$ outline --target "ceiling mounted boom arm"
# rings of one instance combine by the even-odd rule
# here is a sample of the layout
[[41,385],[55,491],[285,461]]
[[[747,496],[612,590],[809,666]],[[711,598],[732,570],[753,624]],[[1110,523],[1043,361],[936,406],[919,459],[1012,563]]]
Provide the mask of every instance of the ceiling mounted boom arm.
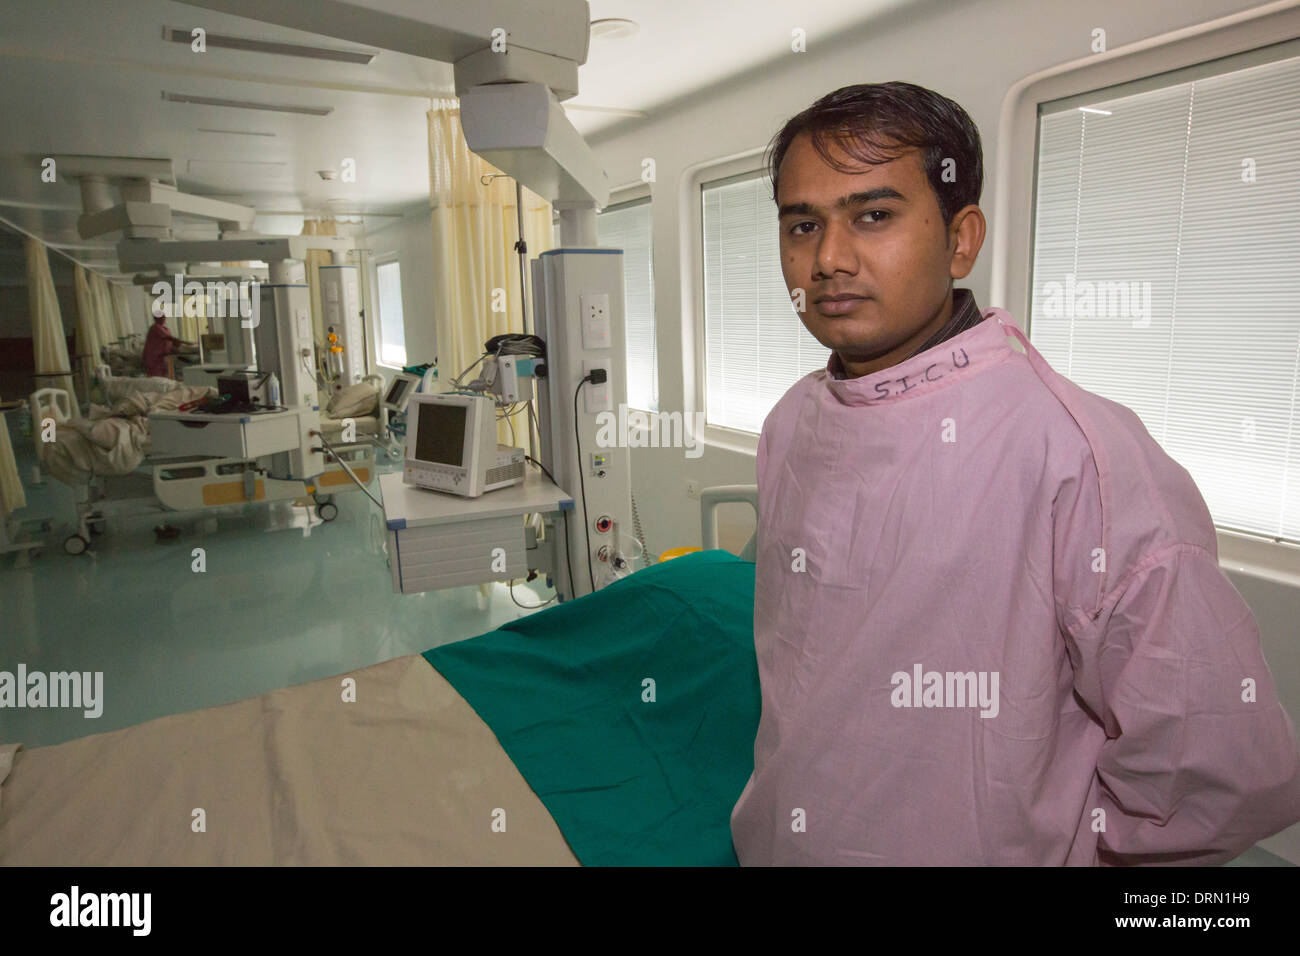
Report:
[[594,228],[593,211],[608,204],[608,180],[585,141],[571,124],[559,103],[577,93],[577,67],[587,60],[590,12],[587,0],[476,0],[470,3],[421,0],[277,0],[181,0],[189,5],[455,65],[462,124],[469,148],[560,209],[585,212],[584,233]]
[[432,60],[453,64],[489,46],[495,29],[507,30],[509,46],[580,64],[587,58],[590,14],[588,0],[360,0],[218,0],[180,0],[190,5]]

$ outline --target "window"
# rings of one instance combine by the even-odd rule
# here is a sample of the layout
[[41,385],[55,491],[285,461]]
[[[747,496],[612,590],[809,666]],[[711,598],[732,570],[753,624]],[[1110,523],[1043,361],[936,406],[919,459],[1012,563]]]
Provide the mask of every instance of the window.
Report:
[[780,268],[778,218],[768,179],[759,172],[703,184],[702,195],[706,373],[705,382],[706,420],[709,424],[759,434],[765,416],[788,389],[805,374],[826,366],[830,352],[807,331],[794,308]]
[[1033,342],[1055,368],[1084,388],[1131,407],[1162,447],[1192,474],[1219,527],[1300,542],[1300,330],[1293,290],[1300,277],[1300,185],[1295,158],[1300,152],[1300,57],[1293,58],[1266,62],[1253,50],[1253,65],[1241,69],[1242,60],[1222,61],[1040,106],[1030,327]]
[[614,206],[599,214],[597,220],[599,245],[623,249],[626,305],[627,401],[630,407],[658,412],[657,349],[654,310],[651,235],[651,205],[647,199]]
[[400,266],[397,260],[378,264],[376,268],[376,278],[379,318],[378,322],[380,362],[385,365],[399,368],[407,365],[401,292]]

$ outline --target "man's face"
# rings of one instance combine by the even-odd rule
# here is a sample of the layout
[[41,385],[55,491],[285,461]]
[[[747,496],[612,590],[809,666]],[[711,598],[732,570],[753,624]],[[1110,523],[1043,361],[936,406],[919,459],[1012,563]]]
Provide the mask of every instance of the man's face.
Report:
[[[914,149],[885,164],[864,167],[830,143],[836,161],[863,171],[844,174],[826,163],[812,145],[809,134],[800,134],[785,154],[779,172],[780,248],[784,278],[793,297],[796,289],[805,289],[806,303],[800,319],[820,343],[837,352],[851,374],[862,374],[897,363],[926,341],[951,316],[950,281],[970,272],[942,219],[937,199],[922,166],[919,150]],[[831,296],[854,296],[840,303],[825,300]],[[983,237],[981,214],[976,250]]]

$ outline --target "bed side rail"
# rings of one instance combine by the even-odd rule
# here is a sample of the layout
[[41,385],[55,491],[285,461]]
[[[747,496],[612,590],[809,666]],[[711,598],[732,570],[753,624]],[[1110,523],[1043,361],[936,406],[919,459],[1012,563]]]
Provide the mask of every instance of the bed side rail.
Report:
[[47,418],[52,418],[57,425],[72,421],[75,404],[73,399],[66,390],[54,387],[42,387],[29,395],[29,409],[32,419],[32,434],[38,462],[44,464],[44,453],[46,444],[42,438],[42,422]]
[[[718,486],[702,489],[700,493],[702,545],[705,550],[720,548],[719,542],[716,515],[717,506],[724,503],[741,502],[750,504],[758,513],[758,485],[749,485],[730,485]],[[740,554],[741,559],[752,561],[756,560],[757,542],[757,529]]]

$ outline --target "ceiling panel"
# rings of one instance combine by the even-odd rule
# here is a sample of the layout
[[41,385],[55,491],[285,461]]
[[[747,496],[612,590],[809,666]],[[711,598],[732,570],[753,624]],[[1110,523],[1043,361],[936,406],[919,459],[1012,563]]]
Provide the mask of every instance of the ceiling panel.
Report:
[[[368,212],[392,216],[428,199],[426,111],[432,97],[453,94],[452,66],[381,50],[368,66],[218,48],[202,53],[163,38],[163,29],[201,26],[211,32],[354,51],[368,47],[233,17],[166,0],[0,0],[4,28],[0,38],[0,112],[6,134],[0,151],[0,218],[53,244],[76,245],[80,198],[76,184],[41,182],[40,158],[61,153],[170,158],[179,188],[280,213]],[[593,36],[588,62],[580,68],[581,94],[565,106],[603,106],[648,113],[757,65],[788,57],[791,30],[802,27],[812,39],[827,38],[895,3],[830,0],[792,4],[785,0],[676,0],[592,0],[592,19],[631,18],[637,28],[621,40]],[[163,101],[163,92],[331,109],[324,117]],[[588,137],[630,120],[620,115],[572,109],[569,118]],[[318,170],[337,170],[345,157],[356,161],[357,182],[321,179]],[[292,217],[274,223],[293,226]]]

